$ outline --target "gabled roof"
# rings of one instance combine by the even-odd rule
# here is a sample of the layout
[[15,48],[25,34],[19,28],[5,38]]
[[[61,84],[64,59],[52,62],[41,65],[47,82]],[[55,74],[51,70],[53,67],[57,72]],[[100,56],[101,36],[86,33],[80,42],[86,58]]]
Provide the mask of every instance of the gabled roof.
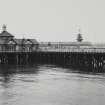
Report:
[[13,39],[12,39],[8,41],[7,40],[6,44],[17,44],[15,40]]
[[34,44],[38,44],[38,41],[35,39],[26,39],[29,40]]
[[14,39],[14,41],[18,44],[26,44],[27,42],[28,41],[29,41],[33,44],[37,44],[39,43],[35,40],[37,39]]
[[2,33],[0,33],[0,37],[15,37],[13,35],[6,31],[2,31]]

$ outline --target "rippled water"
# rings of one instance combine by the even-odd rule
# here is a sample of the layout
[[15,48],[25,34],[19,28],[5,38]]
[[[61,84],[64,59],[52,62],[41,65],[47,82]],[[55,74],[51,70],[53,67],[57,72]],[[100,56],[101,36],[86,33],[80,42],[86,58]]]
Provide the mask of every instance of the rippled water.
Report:
[[69,68],[64,68],[53,65],[40,65],[36,64],[38,65],[24,66],[0,66],[0,105],[105,105],[105,75],[104,73],[98,74],[82,72],[80,72],[77,70],[75,70],[75,71]]

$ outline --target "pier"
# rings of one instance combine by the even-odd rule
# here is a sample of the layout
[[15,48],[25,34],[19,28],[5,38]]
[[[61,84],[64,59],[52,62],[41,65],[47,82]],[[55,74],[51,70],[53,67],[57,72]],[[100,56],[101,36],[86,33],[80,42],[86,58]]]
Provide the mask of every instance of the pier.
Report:
[[81,33],[78,34],[75,42],[39,42],[35,39],[24,39],[26,38],[18,39],[14,38],[14,35],[10,34],[7,30],[5,25],[3,25],[2,30],[2,31],[0,34],[0,64],[12,64],[21,65],[26,64],[43,63],[47,63],[52,64],[65,66],[73,68],[78,69],[95,72],[105,72],[105,46],[97,47],[97,46],[92,44],[89,42],[87,42],[83,41],[83,39]]
[[47,50],[31,52],[10,52],[8,51],[4,52],[0,52],[0,64],[15,64],[19,65],[26,64],[33,64],[37,62],[38,63],[46,63],[62,65],[71,67],[77,69],[78,69],[78,68],[82,70],[83,69],[88,70],[86,71],[100,72],[104,72],[105,70],[105,49],[100,49],[92,48],[94,49],[90,48],[92,49],[74,49],[58,51],[56,50]]

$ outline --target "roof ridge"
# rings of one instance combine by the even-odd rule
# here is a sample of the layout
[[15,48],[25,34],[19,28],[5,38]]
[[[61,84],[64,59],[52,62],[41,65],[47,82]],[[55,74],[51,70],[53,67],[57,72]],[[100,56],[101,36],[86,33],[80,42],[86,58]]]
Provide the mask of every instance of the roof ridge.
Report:
[[0,34],[0,36],[7,36],[14,37],[12,34],[7,31],[2,31]]

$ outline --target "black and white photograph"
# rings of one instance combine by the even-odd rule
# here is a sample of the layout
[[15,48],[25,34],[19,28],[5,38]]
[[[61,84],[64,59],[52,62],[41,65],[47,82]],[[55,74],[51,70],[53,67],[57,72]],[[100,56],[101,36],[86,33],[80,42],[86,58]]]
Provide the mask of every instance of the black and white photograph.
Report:
[[105,0],[0,0],[0,105],[105,105]]

